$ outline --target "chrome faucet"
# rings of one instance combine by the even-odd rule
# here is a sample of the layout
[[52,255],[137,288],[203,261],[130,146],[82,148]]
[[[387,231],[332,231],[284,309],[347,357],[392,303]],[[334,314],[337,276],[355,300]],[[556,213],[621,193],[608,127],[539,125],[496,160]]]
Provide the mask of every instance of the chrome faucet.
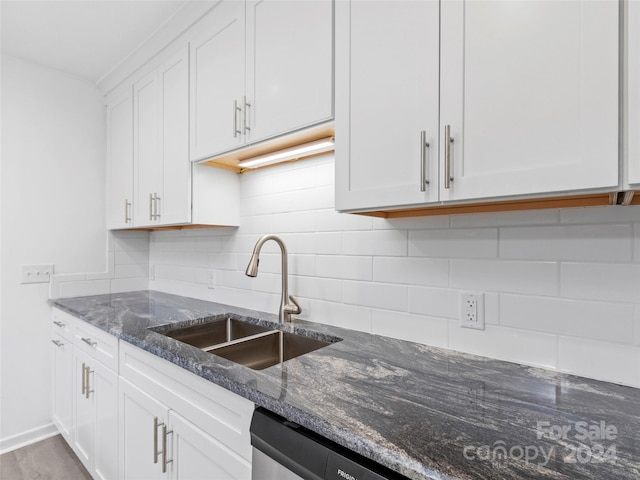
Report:
[[280,247],[281,251],[282,263],[281,273],[282,277],[282,294],[279,312],[279,323],[289,322],[291,314],[301,314],[301,309],[294,297],[288,294],[288,267],[287,250],[283,241],[277,235],[269,234],[261,237],[256,244],[245,273],[248,277],[257,277],[258,273],[259,256],[262,247],[267,241],[272,240],[276,242]]

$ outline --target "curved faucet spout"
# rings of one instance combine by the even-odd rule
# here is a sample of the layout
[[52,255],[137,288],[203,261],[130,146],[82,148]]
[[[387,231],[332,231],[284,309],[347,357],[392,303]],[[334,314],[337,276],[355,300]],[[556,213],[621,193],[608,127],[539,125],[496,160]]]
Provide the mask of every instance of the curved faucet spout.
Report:
[[278,244],[281,250],[282,264],[281,274],[282,276],[282,294],[279,312],[279,322],[289,322],[291,314],[298,314],[302,311],[294,297],[288,294],[288,255],[286,247],[283,241],[278,236],[271,234],[263,236],[257,241],[245,273],[248,277],[256,277],[258,274],[259,258],[262,247],[267,241],[272,240]]

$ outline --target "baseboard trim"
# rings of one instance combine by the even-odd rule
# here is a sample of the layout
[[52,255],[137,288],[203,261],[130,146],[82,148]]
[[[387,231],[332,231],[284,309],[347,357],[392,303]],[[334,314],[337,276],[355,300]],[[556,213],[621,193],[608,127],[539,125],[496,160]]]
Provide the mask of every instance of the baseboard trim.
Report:
[[4,439],[0,439],[0,455],[4,454],[31,444],[51,437],[59,434],[58,430],[54,424],[51,423]]

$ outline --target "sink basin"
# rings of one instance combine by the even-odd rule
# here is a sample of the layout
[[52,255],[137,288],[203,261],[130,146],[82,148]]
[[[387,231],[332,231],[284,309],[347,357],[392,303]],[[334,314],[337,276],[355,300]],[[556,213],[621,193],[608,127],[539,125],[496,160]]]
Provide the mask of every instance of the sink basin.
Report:
[[173,329],[165,332],[161,332],[162,334],[204,350],[207,350],[217,345],[233,341],[242,338],[270,331],[269,328],[242,321],[229,318],[221,318],[210,322]]
[[330,345],[330,343],[323,341],[286,332],[275,330],[255,337],[242,340],[225,345],[221,345],[208,350],[211,353],[256,370],[260,370],[308,353]]
[[231,318],[222,317],[212,319],[204,323],[174,328],[161,327],[152,329],[157,333],[167,336],[205,351],[256,370],[260,370],[322,348],[342,339],[326,337],[328,341],[321,340],[298,334],[286,332],[273,328]]

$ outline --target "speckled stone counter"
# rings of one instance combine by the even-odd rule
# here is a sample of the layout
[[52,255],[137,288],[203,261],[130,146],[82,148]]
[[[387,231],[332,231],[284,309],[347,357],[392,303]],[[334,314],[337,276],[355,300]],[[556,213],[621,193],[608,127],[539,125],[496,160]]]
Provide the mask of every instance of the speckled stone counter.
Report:
[[342,340],[324,348],[258,372],[151,331],[170,324],[188,325],[222,314],[256,323],[278,322],[275,315],[151,291],[52,300],[50,304],[122,339],[203,377],[412,479],[640,479],[640,389],[626,387],[412,343],[304,321],[295,321],[282,328],[318,337],[338,337]]

